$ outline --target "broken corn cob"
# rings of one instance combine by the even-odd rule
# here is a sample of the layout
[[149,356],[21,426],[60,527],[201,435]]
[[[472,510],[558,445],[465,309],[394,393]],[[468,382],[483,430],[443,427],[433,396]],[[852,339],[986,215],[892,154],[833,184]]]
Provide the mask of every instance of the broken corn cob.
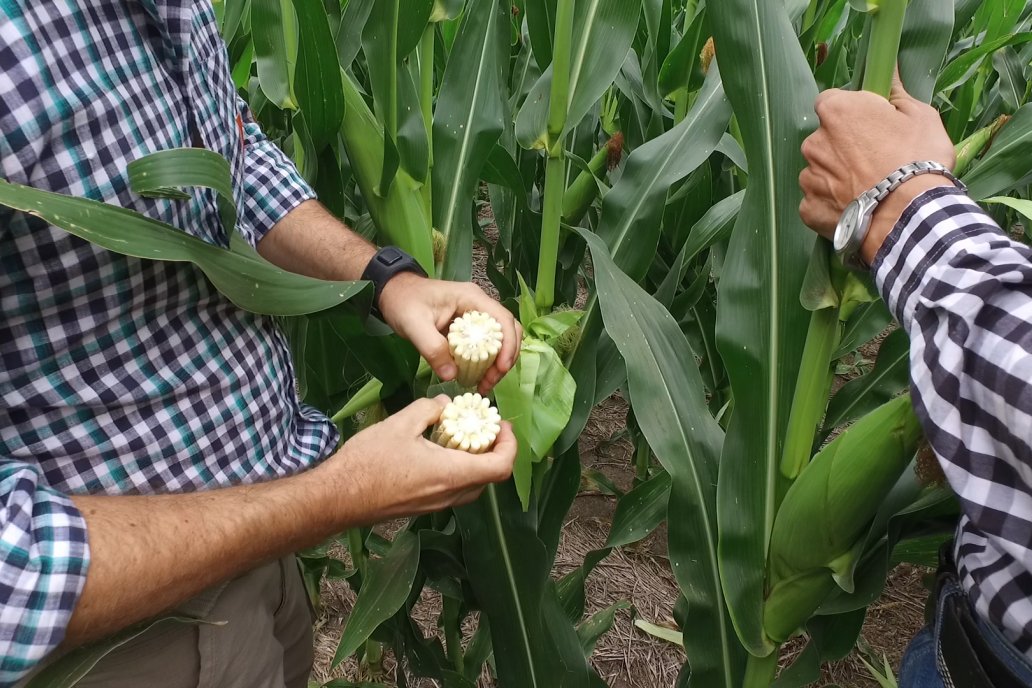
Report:
[[493,445],[500,430],[501,417],[497,409],[492,406],[489,400],[474,393],[466,393],[455,398],[445,408],[431,435],[431,440],[443,447],[465,451],[474,454],[486,453]]
[[495,361],[502,345],[502,333],[501,324],[488,314],[477,311],[470,311],[453,320],[447,337],[451,353],[458,369],[456,380],[462,387],[475,387]]

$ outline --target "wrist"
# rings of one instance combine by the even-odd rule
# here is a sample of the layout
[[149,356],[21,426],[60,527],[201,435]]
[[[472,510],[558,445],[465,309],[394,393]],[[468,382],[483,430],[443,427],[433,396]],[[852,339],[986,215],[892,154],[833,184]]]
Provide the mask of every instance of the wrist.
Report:
[[403,275],[411,275],[424,278],[428,275],[413,257],[396,247],[388,246],[377,251],[366,267],[362,275],[362,279],[372,282],[374,286],[373,315],[382,318],[385,304],[384,293],[389,284],[394,283],[396,288],[398,278]]
[[867,265],[872,265],[882,245],[909,206],[920,196],[929,190],[940,187],[954,187],[953,181],[939,175],[929,174],[913,177],[887,196],[878,206],[872,216],[870,229],[860,249],[861,256]]

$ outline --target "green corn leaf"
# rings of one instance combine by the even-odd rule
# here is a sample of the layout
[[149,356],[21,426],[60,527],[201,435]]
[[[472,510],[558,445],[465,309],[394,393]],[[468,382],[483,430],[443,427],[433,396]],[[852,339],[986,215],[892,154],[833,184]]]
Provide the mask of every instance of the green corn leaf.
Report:
[[621,547],[644,539],[667,518],[667,509],[672,483],[670,475],[663,471],[638,486],[619,499],[605,546],[609,548]]
[[663,96],[668,96],[681,89],[694,90],[702,85],[704,77],[699,60],[699,55],[708,36],[704,36],[702,31],[705,20],[705,12],[701,11],[695,17],[674,49],[666,57],[659,74],[659,87]]
[[551,65],[553,50],[553,42],[555,31],[557,4],[557,0],[525,0],[526,18],[533,55],[537,64],[542,71]]
[[402,531],[395,539],[390,549],[384,557],[369,560],[358,596],[350,614],[332,663],[333,667],[352,654],[369,638],[379,625],[388,619],[403,606],[410,593],[418,567],[420,554],[419,537],[409,531]]
[[293,0],[297,16],[300,39],[295,80],[295,93],[299,107],[304,113],[307,130],[317,151],[336,139],[344,115],[344,100],[336,51],[325,10],[320,0]]
[[682,283],[688,267],[699,254],[714,244],[728,238],[744,200],[745,190],[735,193],[713,205],[692,228],[684,245],[656,293],[657,299],[669,307],[673,300],[676,288]]
[[1006,47],[993,54],[992,60],[994,68],[999,78],[998,83],[998,91],[1005,107],[1004,112],[1013,113],[1025,102],[1028,83],[1023,73],[1024,67],[1016,50],[1012,47]]
[[634,619],[634,626],[648,635],[678,646],[684,648],[683,635],[681,632],[640,619]]
[[686,177],[707,160],[718,144],[730,118],[731,112],[716,69],[713,69],[691,112],[681,124],[637,149],[628,157],[624,173],[604,199],[597,234],[610,246],[615,263],[634,279],[639,279],[652,261],[660,234],[661,222],[666,196],[673,185]]
[[1015,34],[1009,34],[988,42],[981,43],[948,64],[939,75],[935,88],[936,92],[951,91],[969,80],[989,55],[1004,47],[1020,45],[1027,42],[1032,41],[1032,32],[1023,32]]
[[503,418],[511,422],[519,444],[518,455],[513,470],[514,480],[524,509],[529,506],[533,465],[546,456],[570,418],[576,386],[573,378],[565,368],[553,348],[540,340],[526,338],[522,343],[520,355],[512,370],[499,382],[494,391],[498,408]]
[[[662,228],[661,220],[667,195],[672,186],[689,175],[708,159],[717,145],[731,116],[730,108],[722,89],[718,70],[713,68],[689,115],[677,126],[637,149],[629,156],[621,179],[605,197],[597,233],[606,241],[618,266],[635,280],[643,277],[655,254]],[[582,430],[595,400],[596,350],[601,324],[596,304],[591,304],[584,319],[581,343],[570,363],[570,370],[579,384],[571,422],[561,436],[559,446],[564,449],[570,446]]]
[[506,63],[503,52],[508,46],[506,35],[508,22],[497,0],[470,0],[444,74],[433,123],[433,225],[448,238],[447,252],[442,271],[444,279],[464,281],[471,277],[473,232],[471,222],[471,206],[476,193],[481,169],[502,133],[505,110],[503,67]]
[[348,75],[341,73],[345,99],[345,115],[341,135],[350,165],[376,227],[388,240],[411,254],[430,275],[435,272],[430,223],[418,185],[404,170],[398,172],[397,177],[384,198],[377,194],[377,188],[382,178],[384,145],[383,131],[355,84]]
[[887,328],[892,321],[892,316],[882,299],[870,303],[860,305],[849,318],[844,327],[838,348],[832,356],[832,360],[837,360],[868,343]]
[[1032,221],[1032,200],[1004,197],[993,197],[982,200],[983,203],[994,204],[999,204],[1007,206],[1018,212],[1031,221]]
[[[624,62],[633,41],[641,8],[641,0],[585,0],[575,5],[574,32],[571,47],[567,113],[561,139],[580,123],[586,114],[612,84]],[[523,148],[551,148],[554,142],[548,139],[547,125],[552,77],[551,69],[547,68],[532,89],[518,115],[516,122],[516,137]]]
[[589,657],[593,652],[598,640],[611,629],[615,622],[617,613],[632,608],[631,602],[625,600],[621,600],[601,610],[582,622],[577,628],[577,633],[585,656]]
[[35,216],[66,231],[114,252],[145,259],[191,262],[197,265],[220,291],[239,307],[257,313],[282,316],[307,314],[330,309],[359,294],[368,284],[363,282],[326,282],[287,272],[266,261],[235,232],[230,233],[230,249],[214,246],[163,223],[126,209],[91,200],[67,196],[0,181],[0,204]]
[[971,197],[978,200],[1006,193],[1020,184],[1032,174],[1032,161],[1027,153],[1032,144],[1032,104],[1028,104],[1019,109],[1010,120],[1000,130],[988,152],[968,170],[962,179],[968,186]]
[[226,622],[205,620],[184,616],[167,616],[132,626],[110,638],[75,649],[49,665],[24,684],[24,688],[71,688],[79,683],[103,658],[156,627],[170,623],[194,625],[222,625]]
[[335,38],[338,61],[342,69],[349,69],[362,47],[362,37],[371,12],[376,0],[349,0],[343,11],[340,25]]
[[488,486],[476,502],[455,510],[471,585],[484,615],[491,620],[490,629],[495,664],[500,688],[551,688],[558,685],[575,685],[576,675],[586,677],[588,671],[573,625],[559,614],[558,620],[549,608],[558,606],[555,589],[549,579],[550,559],[542,542],[535,533],[532,513],[524,513],[512,483]]
[[586,230],[579,230],[591,251],[599,300],[605,325],[627,366],[629,400],[642,431],[654,453],[671,477],[672,487],[669,509],[679,517],[670,521],[670,557],[674,573],[692,610],[693,624],[685,630],[684,644],[691,660],[693,679],[698,686],[740,687],[743,653],[725,610],[718,568],[716,541],[716,474],[723,432],[706,408],[701,376],[696,366],[682,364],[693,355],[686,339],[671,315],[628,276],[618,269],[601,239]]
[[133,161],[126,167],[130,188],[142,196],[186,200],[191,197],[182,188],[193,186],[215,190],[218,209],[223,226],[227,232],[235,228],[237,215],[232,192],[229,162],[220,154],[201,148],[183,148],[156,152]]
[[869,373],[848,383],[837,392],[829,404],[824,424],[824,433],[850,422],[871,411],[906,389],[909,379],[909,340],[905,331],[900,329],[895,331],[887,337],[881,346],[875,368]]
[[954,9],[952,4],[933,0],[909,0],[899,52],[899,68],[902,82],[913,97],[926,103],[931,102],[934,95],[936,79],[950,45],[954,26]]
[[778,467],[810,316],[798,300],[815,235],[803,226],[798,211],[801,195],[797,179],[803,164],[799,145],[817,124],[812,108],[818,89],[782,3],[759,0],[727,0],[707,6],[715,40],[722,55],[731,55],[734,77],[724,84],[740,125],[750,171],[746,195],[729,245],[718,292],[717,346],[730,377],[735,404],[722,454],[717,497],[721,575],[731,616],[742,643],[755,655],[766,656],[772,649],[763,632],[764,575],[770,534],[784,484]]
[[836,661],[845,657],[853,650],[859,637],[866,614],[864,609],[841,614],[815,617],[807,623],[808,642],[802,653],[787,667],[781,671],[772,688],[806,688],[819,681],[821,674],[821,665],[827,662]]
[[291,0],[251,0],[250,11],[250,22],[257,61],[258,78],[262,91],[273,104],[282,109],[297,109],[297,102],[294,95],[295,70],[298,54],[298,22]]
[[429,21],[435,23],[441,22],[447,20],[455,19],[461,12],[464,4],[464,0],[434,0],[433,7]]

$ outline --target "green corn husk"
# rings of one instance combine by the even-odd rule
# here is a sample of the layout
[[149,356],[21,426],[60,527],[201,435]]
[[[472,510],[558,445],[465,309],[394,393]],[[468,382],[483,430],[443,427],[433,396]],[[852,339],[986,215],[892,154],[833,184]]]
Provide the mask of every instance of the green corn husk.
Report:
[[836,576],[850,570],[858,541],[864,536],[884,497],[909,464],[923,435],[908,395],[896,398],[867,415],[821,450],[788,491],[775,519],[770,545],[770,590],[766,604],[764,625],[768,635],[775,643],[784,641],[806,622],[834,587]]
[[569,225],[577,225],[584,217],[599,193],[599,187],[595,177],[599,176],[607,166],[610,170],[618,164],[623,152],[623,135],[618,131],[610,140],[588,163],[588,170],[582,170],[565,192],[563,203],[562,217]]
[[1012,118],[1008,115],[1002,115],[988,126],[977,131],[955,147],[956,161],[954,168],[954,175],[963,176],[978,158],[991,144],[993,140],[1003,126]]
[[432,241],[432,228],[420,190],[420,185],[403,170],[399,170],[386,195],[381,197],[377,192],[382,172],[384,143],[383,132],[355,84],[347,74],[342,72],[342,78],[345,102],[345,113],[341,134],[348,157],[374,223],[390,242],[411,254],[428,273],[433,275],[435,270]]

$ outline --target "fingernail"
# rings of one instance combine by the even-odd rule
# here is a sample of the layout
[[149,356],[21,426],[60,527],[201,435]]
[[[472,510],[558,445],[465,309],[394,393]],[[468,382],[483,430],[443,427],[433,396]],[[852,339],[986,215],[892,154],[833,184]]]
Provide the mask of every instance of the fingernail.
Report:
[[449,364],[442,367],[440,371],[440,375],[442,379],[449,380],[453,379],[457,374],[457,367],[453,364]]

